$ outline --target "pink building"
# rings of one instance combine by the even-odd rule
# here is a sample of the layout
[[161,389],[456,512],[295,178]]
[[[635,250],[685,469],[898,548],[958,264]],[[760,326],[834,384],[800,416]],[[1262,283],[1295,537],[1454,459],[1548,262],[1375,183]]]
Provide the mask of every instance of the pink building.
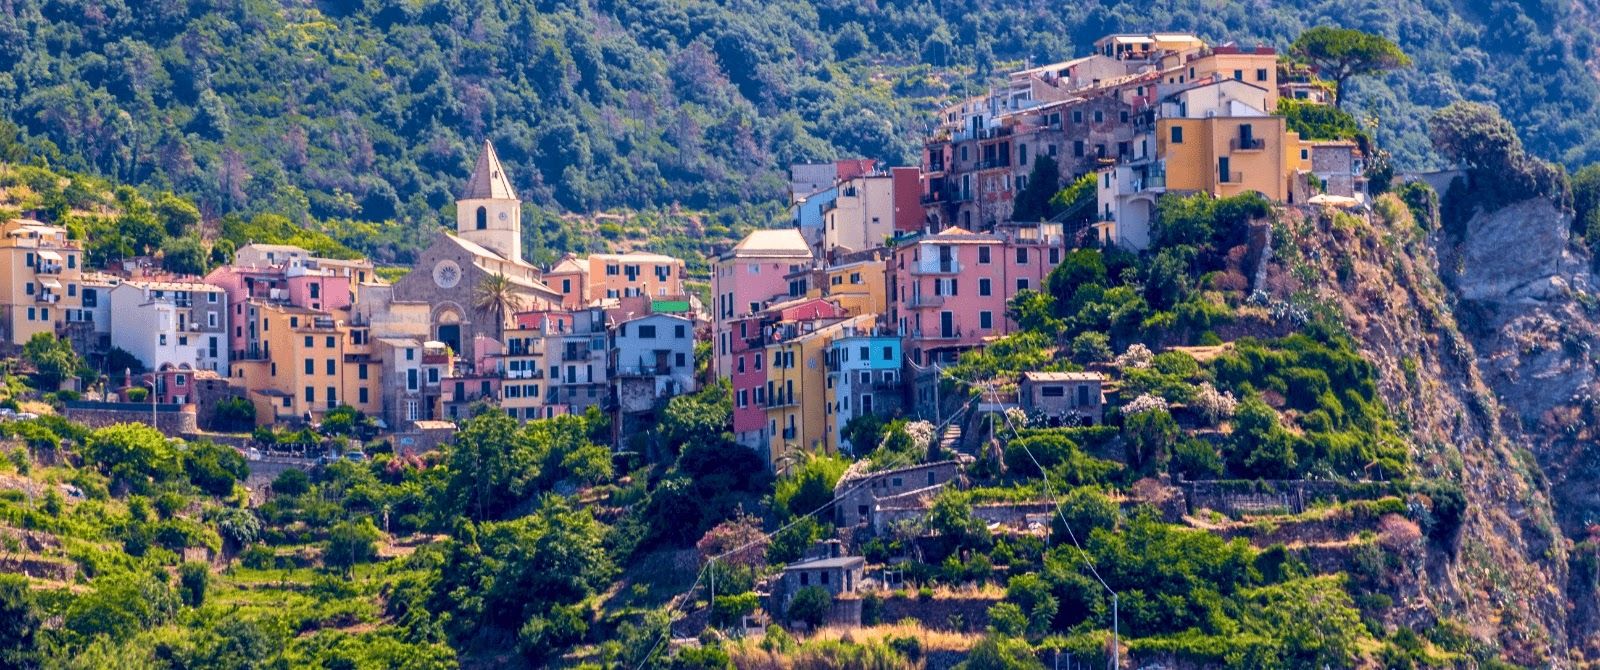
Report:
[[353,301],[351,277],[329,270],[308,268],[303,265],[235,265],[217,267],[205,276],[204,282],[224,289],[228,302],[229,348],[235,358],[243,357],[254,340],[252,330],[257,320],[251,301],[285,304],[323,312],[348,309]]
[[730,350],[733,363],[729,375],[733,397],[733,431],[738,442],[752,447],[765,446],[766,412],[764,354],[764,323],[769,320],[764,315],[753,315],[731,321],[729,325],[731,335]]
[[770,229],[753,231],[732,249],[720,256],[714,264],[712,276],[717,374],[722,377],[730,377],[733,364],[731,322],[758,312],[775,299],[784,299],[805,295],[807,288],[806,278],[795,279],[787,276],[808,268],[813,258],[810,247],[797,229]]
[[937,234],[908,237],[895,249],[890,260],[889,285],[891,319],[905,340],[905,350],[914,364],[924,365],[937,361],[953,361],[960,352],[983,344],[987,338],[1008,334],[1017,327],[1006,316],[1007,302],[1021,289],[1047,290],[1047,278],[1064,253],[1059,224],[1004,225],[994,233],[975,233],[959,228],[949,228]]

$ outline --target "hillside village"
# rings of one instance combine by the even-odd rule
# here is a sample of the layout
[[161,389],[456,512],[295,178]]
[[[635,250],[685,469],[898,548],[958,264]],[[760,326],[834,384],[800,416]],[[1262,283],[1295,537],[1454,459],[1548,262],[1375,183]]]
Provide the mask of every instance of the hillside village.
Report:
[[[709,277],[691,277],[689,260],[652,252],[569,254],[544,267],[527,262],[516,171],[484,140],[456,195],[455,216],[403,273],[274,241],[243,244],[201,274],[173,273],[151,254],[93,264],[77,229],[34,212],[0,226],[0,341],[30,366],[45,352],[82,361],[33,395],[13,390],[0,410],[16,426],[53,413],[95,435],[148,423],[168,438],[227,446],[245,465],[246,498],[272,529],[259,541],[218,543],[197,559],[230,570],[228,557],[254,551],[264,570],[325,564],[290,551],[311,534],[294,522],[305,469],[315,486],[333,486],[364,465],[422,489],[427,465],[468,463],[497,430],[524,438],[570,430],[514,494],[450,480],[450,499],[483,527],[545,510],[529,492],[562,492],[595,518],[638,535],[631,542],[680,574],[652,583],[638,561],[611,592],[589,585],[531,615],[550,629],[510,631],[529,665],[680,665],[720,647],[745,660],[812,645],[848,629],[926,667],[950,667],[976,649],[1074,668],[1113,662],[1392,667],[1494,660],[1460,620],[1395,610],[1428,546],[1454,546],[1464,503],[1460,487],[1420,479],[1398,417],[1386,411],[1375,369],[1333,320],[1316,287],[1353,279],[1321,277],[1294,242],[1309,235],[1408,236],[1434,225],[1452,174],[1396,177],[1381,149],[1336,106],[1333,85],[1270,47],[1207,43],[1188,33],[1109,34],[1085,57],[1016,70],[988,92],[944,107],[916,166],[888,166],[863,158],[792,166],[790,221],[752,232],[711,259]],[[430,544],[419,494],[378,504],[336,484],[354,512],[382,517],[384,559]],[[661,603],[643,659],[606,647],[592,630],[629,630],[648,599]],[[1320,642],[1270,643],[1298,619],[1325,621],[1332,631]],[[638,488],[665,479],[687,486],[673,503]],[[723,432],[741,449],[687,461]],[[415,617],[416,612],[350,615],[358,621]],[[596,461],[570,438],[608,448]],[[387,598],[415,586],[385,582]]]

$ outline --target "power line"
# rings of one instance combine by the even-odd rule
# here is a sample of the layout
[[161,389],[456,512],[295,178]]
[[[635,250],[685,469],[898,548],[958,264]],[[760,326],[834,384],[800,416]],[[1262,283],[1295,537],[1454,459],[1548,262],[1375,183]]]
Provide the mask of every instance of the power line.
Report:
[[[757,538],[709,558],[697,576],[693,584],[681,595],[689,597],[716,562],[728,556],[745,550],[764,541],[769,541],[775,536],[797,525],[807,518],[814,516],[831,507],[837,499],[867,485],[870,481],[870,476],[861,478],[858,482],[840,492],[836,492],[832,499],[808,513],[799,516],[769,533],[762,531]],[[656,652],[663,641],[670,638],[672,622],[671,616],[677,597],[669,602],[667,610],[668,618],[666,628],[662,637],[641,660],[638,668],[642,668]],[[963,413],[978,398],[974,397],[968,401],[966,405],[936,426],[930,439],[939,440],[940,430]]]
[[[1112,597],[1113,651],[1110,661],[1113,668],[1118,667],[1120,652],[1118,609],[1119,594],[1101,577],[1088,553],[1082,548],[1065,516],[1060,498],[1056,495],[1048,473],[1027,446],[1025,441],[1018,445],[1040,472],[1048,496],[1052,499],[1058,516],[1067,532],[1069,539],[1079,554],[1082,562],[1092,575]],[[944,370],[939,370],[940,373],[956,382],[979,388],[981,392],[987,393],[991,401],[997,406],[1003,406],[992,384],[986,382],[963,380]],[[1014,437],[1020,436],[1020,432],[1007,414],[1002,409],[1000,413]]]

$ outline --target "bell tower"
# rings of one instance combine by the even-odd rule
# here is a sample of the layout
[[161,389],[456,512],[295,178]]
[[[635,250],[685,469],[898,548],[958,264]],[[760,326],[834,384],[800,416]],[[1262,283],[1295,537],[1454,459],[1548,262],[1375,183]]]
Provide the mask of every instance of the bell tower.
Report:
[[522,262],[520,204],[503,169],[491,142],[485,140],[474,169],[464,190],[457,200],[457,233],[463,238],[478,244],[514,262]]

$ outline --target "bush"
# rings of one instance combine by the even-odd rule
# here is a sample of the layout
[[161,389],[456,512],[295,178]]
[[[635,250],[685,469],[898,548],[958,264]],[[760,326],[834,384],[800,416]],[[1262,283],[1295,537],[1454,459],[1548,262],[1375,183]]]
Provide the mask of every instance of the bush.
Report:
[[190,607],[199,607],[204,603],[210,574],[207,564],[196,562],[188,562],[179,567],[179,594],[183,603]]
[[324,564],[332,568],[338,568],[347,572],[357,564],[371,560],[377,555],[377,543],[382,534],[374,525],[370,517],[362,517],[355,520],[340,522],[331,529],[323,560]]
[[273,569],[276,565],[276,554],[271,548],[261,545],[253,545],[246,548],[240,555],[240,564],[247,568],[259,570]]
[[813,628],[819,627],[826,621],[831,611],[833,600],[832,595],[826,590],[816,586],[808,586],[797,591],[789,603],[786,615],[787,619],[792,622],[803,622]]
[[1111,360],[1112,352],[1108,336],[1103,333],[1092,331],[1088,331],[1080,334],[1073,339],[1071,345],[1072,358],[1076,362],[1082,364],[1105,362]]
[[738,624],[744,616],[750,615],[757,609],[759,602],[758,596],[754,592],[740,594],[728,595],[719,595],[714,598],[712,613],[712,620],[717,625],[726,627]]
[[271,488],[275,494],[292,497],[296,497],[307,492],[310,487],[310,480],[308,475],[302,470],[291,468],[280,473],[272,483]]

